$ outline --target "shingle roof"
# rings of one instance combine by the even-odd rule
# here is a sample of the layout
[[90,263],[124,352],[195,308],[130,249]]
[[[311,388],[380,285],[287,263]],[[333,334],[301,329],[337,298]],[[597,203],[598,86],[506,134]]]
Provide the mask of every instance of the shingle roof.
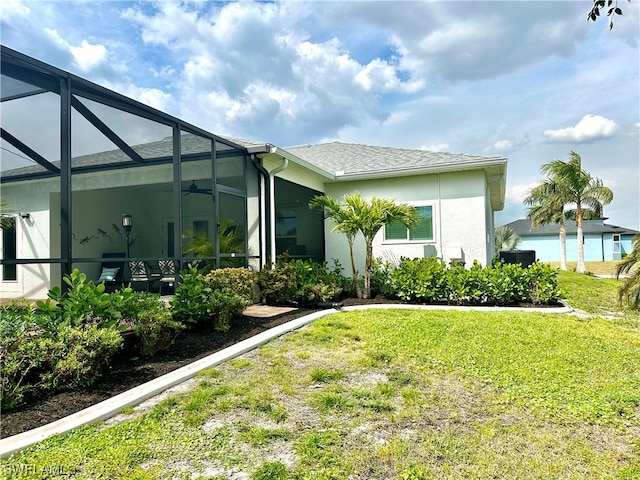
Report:
[[338,177],[345,175],[362,175],[389,172],[396,173],[435,170],[476,168],[480,166],[507,162],[505,157],[492,157],[462,154],[365,145],[348,143],[334,142],[321,144],[289,147],[285,147],[285,150],[304,160],[321,168],[327,172]]
[[[531,224],[531,220],[527,219],[520,219],[504,225],[511,228],[517,234],[521,237],[540,236],[557,236],[559,233],[559,225],[555,224],[549,224],[532,229]],[[583,234],[592,234],[615,233],[626,235],[636,235],[638,231],[631,229],[614,225],[606,224],[601,220],[595,220],[589,221],[585,220],[583,223]],[[567,221],[565,225],[567,235],[576,234],[577,228],[575,221]]]

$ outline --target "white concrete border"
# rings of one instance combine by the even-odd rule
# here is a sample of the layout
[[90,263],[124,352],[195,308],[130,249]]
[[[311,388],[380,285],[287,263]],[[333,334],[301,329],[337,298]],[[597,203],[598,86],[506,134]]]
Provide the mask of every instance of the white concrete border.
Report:
[[307,315],[270,329],[160,377],[54,422],[16,435],[0,439],[0,458],[5,458],[35,443],[51,436],[69,431],[82,425],[111,417],[121,412],[125,407],[135,405],[195,376],[199,372],[241,355],[266,343],[272,339],[299,328],[319,318],[342,311],[354,311],[372,308],[379,309],[459,310],[464,311],[517,311],[552,313],[568,313],[572,311],[571,307],[548,308],[481,307],[462,307],[439,305],[377,304],[371,305],[349,306],[338,309],[328,309]]

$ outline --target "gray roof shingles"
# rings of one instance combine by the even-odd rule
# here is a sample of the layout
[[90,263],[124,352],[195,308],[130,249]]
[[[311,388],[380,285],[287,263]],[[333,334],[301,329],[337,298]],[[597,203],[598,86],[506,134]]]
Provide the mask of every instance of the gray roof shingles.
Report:
[[[520,219],[504,225],[511,228],[517,234],[522,237],[539,236],[557,236],[559,233],[559,225],[555,224],[549,224],[533,228],[531,226],[531,220],[527,219]],[[594,220],[596,221],[583,221],[583,234],[592,234],[615,233],[623,235],[634,235],[639,232],[628,228],[607,224],[602,221]],[[567,235],[577,234],[577,227],[575,221],[567,221],[565,225]]]
[[289,147],[285,147],[285,150],[302,159],[321,168],[334,176],[338,171],[345,175],[352,175],[383,172],[416,171],[431,169],[453,167],[461,168],[496,162],[503,162],[507,160],[503,157],[493,157],[409,149],[374,146],[337,142],[321,144]]

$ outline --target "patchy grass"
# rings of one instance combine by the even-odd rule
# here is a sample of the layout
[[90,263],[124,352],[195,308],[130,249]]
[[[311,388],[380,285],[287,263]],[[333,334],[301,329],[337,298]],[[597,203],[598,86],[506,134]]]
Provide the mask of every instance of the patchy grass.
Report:
[[[586,270],[589,274],[596,275],[615,275],[615,271],[616,267],[619,262],[610,260],[611,261],[586,261],[585,264]],[[575,271],[577,267],[577,262],[567,262],[567,267],[568,271]],[[558,269],[560,266],[560,262],[547,262]]]
[[[191,392],[177,394],[119,424],[108,426],[101,422],[37,443],[0,465],[9,478],[56,478],[49,471],[72,473],[75,479],[112,478],[145,479],[238,478],[268,479],[313,479],[382,478],[410,480],[432,478],[615,478],[640,478],[640,332],[606,319],[528,312],[485,312],[374,310],[336,314],[316,321],[312,325],[199,375]],[[564,288],[574,282],[601,280],[569,273],[560,275]],[[592,294],[592,303],[608,302],[606,295]],[[609,283],[599,283],[595,291],[611,288]]]
[[568,304],[587,313],[610,319],[616,323],[640,330],[640,312],[628,308],[618,303],[618,289],[624,280],[620,280],[605,278],[599,278],[568,271],[560,271],[558,277],[559,285],[565,296]]

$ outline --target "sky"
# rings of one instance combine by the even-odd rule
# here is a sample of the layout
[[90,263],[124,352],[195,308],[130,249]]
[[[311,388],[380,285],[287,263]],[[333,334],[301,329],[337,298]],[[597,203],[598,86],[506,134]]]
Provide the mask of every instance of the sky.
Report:
[[[2,44],[169,113],[213,133],[272,143],[280,147],[336,141],[373,145],[508,157],[505,209],[495,216],[497,226],[526,216],[522,201],[529,189],[545,179],[539,168],[551,160],[567,160],[570,150],[581,155],[583,167],[614,191],[614,201],[603,210],[608,223],[640,230],[640,0],[619,1],[623,12],[610,31],[606,14],[596,22],[586,21],[593,1],[363,1],[214,2],[38,1],[3,0],[0,6],[0,37]],[[8,165],[10,155],[2,149],[3,164]],[[32,129],[43,128],[33,119]]]

